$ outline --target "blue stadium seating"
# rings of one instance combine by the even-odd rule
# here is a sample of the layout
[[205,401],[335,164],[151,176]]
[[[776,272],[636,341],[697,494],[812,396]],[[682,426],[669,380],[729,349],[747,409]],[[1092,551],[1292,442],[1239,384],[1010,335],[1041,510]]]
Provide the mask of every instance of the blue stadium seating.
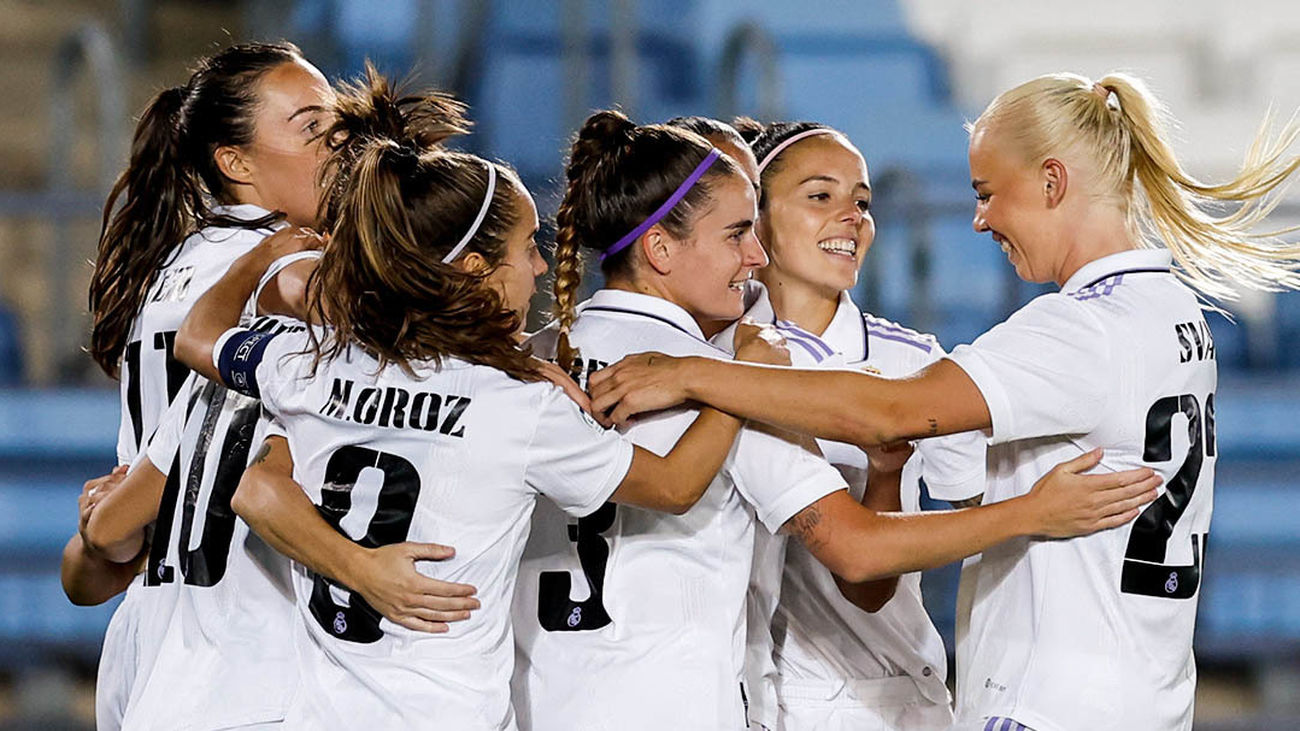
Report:
[[0,389],[0,670],[40,662],[51,652],[72,653],[93,659],[116,601],[94,608],[74,607],[63,594],[58,571],[62,548],[77,526],[77,498],[84,480],[107,472],[113,466],[119,409],[115,390],[35,391]]
[[21,334],[16,316],[12,310],[0,303],[0,388],[17,386],[22,383],[24,370]]

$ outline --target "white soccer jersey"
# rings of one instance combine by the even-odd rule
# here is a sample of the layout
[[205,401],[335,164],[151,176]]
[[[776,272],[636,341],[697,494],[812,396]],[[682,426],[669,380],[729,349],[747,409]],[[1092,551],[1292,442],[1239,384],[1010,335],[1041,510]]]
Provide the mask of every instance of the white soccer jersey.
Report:
[[287,433],[298,479],[327,522],[361,545],[372,547],[405,541],[436,542],[456,547],[454,559],[417,565],[429,577],[475,585],[483,607],[442,635],[413,631],[385,620],[357,594],[300,566],[295,566],[296,636],[301,672],[301,689],[284,723],[288,729],[401,729],[434,726],[462,731],[515,729],[509,694],[513,651],[509,609],[518,563],[537,496],[544,495],[575,516],[589,515],[607,500],[630,468],[634,447],[615,432],[603,430],[551,383],[522,383],[495,369],[448,358],[440,368],[416,364],[414,376],[393,365],[380,370],[377,361],[356,348],[314,366],[306,333],[278,335],[239,348],[245,373],[255,364],[255,381],[266,409],[278,418]]
[[[117,445],[118,464],[132,465],[171,402],[188,377],[191,371],[173,357],[175,334],[192,306],[226,271],[231,263],[270,234],[270,229],[208,227],[188,237],[159,272],[132,327],[120,366],[121,417]],[[137,595],[140,585],[139,576],[128,588],[106,631],[96,683],[97,725],[101,731],[112,731],[120,727],[138,669],[152,661],[152,649],[140,646],[136,634],[142,610]],[[256,205],[214,206],[213,213],[251,221],[270,213]]]
[[[755,518],[773,532],[807,505],[847,485],[823,459],[769,433],[745,428],[721,470],[698,503],[681,517],[610,503],[586,519],[571,522],[552,510],[538,509],[520,573],[514,612],[518,658],[514,690],[522,727],[534,731],[741,729],[746,726],[743,674],[745,639],[745,595],[752,557]],[[704,339],[699,327],[685,310],[663,299],[616,290],[601,290],[581,306],[571,337],[583,360],[575,367],[582,383],[591,372],[628,354],[652,350],[670,354],[728,357]],[[636,444],[660,454],[667,453],[696,418],[696,410],[679,407],[636,420],[625,432]],[[552,325],[530,341],[538,355],[553,357],[556,331]]]
[[[292,644],[293,597],[288,560],[261,541],[231,509],[231,500],[245,469],[267,434],[269,418],[263,416],[260,402],[193,374],[159,425],[147,449],[148,460],[167,476],[144,580],[139,636],[157,647],[153,662],[140,670],[123,727],[130,729],[219,729],[281,720],[298,683]],[[265,332],[287,328],[265,318],[253,326]]]
[[[853,693],[868,681],[910,677],[915,684],[910,696],[946,707],[950,700],[946,685],[946,655],[942,640],[923,606],[919,572],[901,576],[894,597],[874,615],[864,612],[842,596],[831,573],[803,545],[780,536],[761,534],[750,591],[749,673],[755,717],[770,728],[800,729],[796,705],[814,706]],[[755,282],[747,288],[747,316],[759,322],[774,322],[787,339],[793,366],[863,369],[892,379],[914,373],[944,355],[936,339],[861,311],[846,292],[842,294],[835,316],[820,336],[776,318],[763,286]],[[985,485],[984,438],[977,432],[916,441],[916,450],[904,469],[900,489],[902,508],[910,512],[920,511],[920,478],[924,478],[933,497],[955,501],[980,495]],[[855,445],[817,440],[824,455],[844,476],[855,499],[861,500],[867,485],[867,455]],[[734,325],[713,338],[720,346],[731,347]],[[778,726],[777,698],[787,710]]]
[[1106,450],[1099,472],[1151,466],[1166,479],[1160,496],[1132,524],[1071,540],[1012,540],[984,552],[973,577],[974,600],[967,640],[969,667],[959,668],[958,720],[969,723],[993,716],[1007,716],[1038,731],[1101,729],[1183,730],[1191,728],[1195,675],[1192,641],[1203,553],[1211,515],[1215,454],[1214,401],[1217,373],[1213,341],[1195,295],[1169,272],[1170,255],[1164,250],[1133,250],[1101,258],[1080,268],[1059,292],[1039,297],[968,346],[957,347],[950,357],[974,379],[993,416],[986,503],[1021,495],[1054,466],[1098,446]]
[[[190,370],[173,357],[176,332],[197,300],[224,275],[233,261],[257,245],[276,227],[260,229],[209,227],[189,236],[159,272],[134,323],[121,363],[120,386],[122,413],[117,448],[119,464],[131,464],[142,445],[148,441],[164,412],[189,375]],[[213,207],[213,213],[250,221],[269,215],[268,211],[251,204]]]

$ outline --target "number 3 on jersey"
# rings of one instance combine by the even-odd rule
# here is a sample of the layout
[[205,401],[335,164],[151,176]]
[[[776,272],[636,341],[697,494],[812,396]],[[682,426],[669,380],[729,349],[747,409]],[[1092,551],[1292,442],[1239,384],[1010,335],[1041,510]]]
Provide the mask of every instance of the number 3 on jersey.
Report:
[[1158,399],[1147,413],[1144,461],[1150,463],[1168,462],[1172,457],[1173,416],[1181,412],[1187,419],[1188,451],[1182,465],[1166,485],[1166,492],[1144,510],[1133,524],[1125,555],[1121,579],[1121,593],[1163,598],[1184,599],[1194,597],[1199,587],[1203,552],[1208,534],[1191,534],[1193,561],[1191,565],[1178,566],[1165,564],[1168,546],[1175,526],[1187,509],[1198,483],[1205,459],[1215,457],[1216,450],[1214,394],[1206,396],[1204,411],[1195,395],[1184,394]]
[[585,601],[571,600],[572,576],[569,571],[545,571],[540,574],[538,616],[542,628],[547,631],[578,631],[599,629],[613,622],[603,604],[603,597],[606,569],[611,547],[602,534],[614,526],[616,514],[615,503],[606,503],[600,509],[568,526],[570,540],[576,543],[582,570],[591,594]]

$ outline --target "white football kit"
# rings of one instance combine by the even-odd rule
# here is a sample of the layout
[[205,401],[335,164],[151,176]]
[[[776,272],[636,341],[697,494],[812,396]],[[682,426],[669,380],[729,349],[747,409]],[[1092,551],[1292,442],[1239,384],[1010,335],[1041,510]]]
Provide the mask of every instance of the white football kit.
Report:
[[[751,716],[770,729],[832,731],[839,729],[926,730],[946,727],[952,720],[946,677],[946,651],[923,605],[919,572],[901,576],[894,596],[877,613],[867,613],[844,598],[829,571],[801,543],[760,531],[750,592],[749,661],[747,671],[752,689]],[[763,286],[755,282],[747,288],[747,316],[759,322],[773,322],[787,339],[793,366],[862,369],[891,379],[911,374],[944,356],[936,339],[861,311],[846,292],[842,294],[837,311],[821,336],[776,318]],[[984,438],[977,432],[916,441],[916,451],[905,466],[900,487],[903,511],[920,511],[920,481],[923,477],[933,498],[958,501],[979,495],[984,489]],[[819,449],[844,477],[854,498],[861,501],[867,485],[867,455],[855,445],[818,440]],[[734,326],[714,337],[714,343],[731,348]]]
[[[514,697],[522,728],[532,731],[742,729],[747,725],[743,679],[746,623],[745,602],[756,521],[774,532],[806,506],[847,485],[837,472],[818,456],[770,433],[744,428],[723,467],[698,503],[681,516],[609,504],[587,518],[574,521],[539,506],[521,567],[514,609],[517,652]],[[675,355],[729,356],[706,341],[697,324],[685,310],[663,299],[624,291],[601,290],[580,307],[570,340],[580,351],[579,380],[628,354],[653,350]],[[675,408],[637,419],[625,432],[636,444],[660,454],[667,453],[696,418],[696,409]],[[554,356],[556,330],[553,324],[530,341],[539,357]]]
[[[297,669],[292,646],[293,597],[288,560],[261,541],[233,511],[230,503],[243,473],[267,435],[269,418],[264,417],[260,402],[193,374],[159,425],[147,449],[147,459],[167,476],[141,592],[140,633],[160,636],[155,660],[137,674],[123,724],[126,729],[167,731],[227,729],[280,721],[297,686]],[[281,329],[275,322],[264,318],[253,326],[260,330]]]
[[[120,465],[132,465],[158,425],[160,419],[191,373],[173,357],[175,335],[191,307],[226,271],[232,262],[262,241],[278,225],[268,228],[208,227],[188,237],[158,273],[135,320],[122,357],[120,372],[121,419],[116,454]],[[136,577],[110,620],[102,649],[96,683],[96,706],[97,726],[100,731],[113,731],[120,728],[138,670],[153,661],[158,636],[138,637],[138,592],[142,578]],[[213,213],[251,221],[270,214],[256,205],[214,206]]]
[[417,564],[426,576],[476,586],[483,607],[442,635],[409,630],[384,619],[357,593],[295,564],[295,638],[301,674],[300,690],[285,719],[287,729],[401,729],[435,727],[462,731],[515,729],[509,693],[513,654],[509,609],[519,558],[539,493],[576,516],[590,515],[608,499],[629,470],[635,449],[615,432],[603,430],[551,383],[522,383],[495,369],[448,358],[440,368],[415,363],[413,376],[394,364],[379,370],[377,360],[355,348],[314,366],[306,333],[266,337],[236,329],[224,336],[216,351],[234,355],[222,379],[256,395],[286,430],[295,465],[294,474],[327,522],[356,542],[371,548],[404,541],[436,542],[456,547],[454,559]]
[[975,727],[989,717],[1006,717],[1035,730],[1110,729],[1181,731],[1191,728],[1195,678],[1192,642],[1201,568],[1211,513],[1215,456],[1214,401],[1217,373],[1213,342],[1195,294],[1170,273],[1170,254],[1162,250],[1132,250],[1104,257],[1081,267],[1058,292],[1040,296],[970,345],[957,347],[949,357],[971,377],[983,395],[992,417],[986,503],[1024,494],[1055,465],[1099,446],[1106,450],[1099,472],[1151,466],[1166,479],[1159,498],[1129,525],[1070,540],[1017,539],[986,550],[973,570],[973,607],[961,657],[970,661],[958,670],[958,721]]

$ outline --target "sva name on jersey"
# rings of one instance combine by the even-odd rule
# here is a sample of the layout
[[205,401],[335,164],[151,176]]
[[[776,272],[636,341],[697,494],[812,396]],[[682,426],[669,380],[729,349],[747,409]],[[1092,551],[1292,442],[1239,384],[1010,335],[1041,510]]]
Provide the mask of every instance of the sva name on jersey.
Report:
[[1179,363],[1186,363],[1195,360],[1213,360],[1215,356],[1215,347],[1212,334],[1206,321],[1202,320],[1198,322],[1179,323],[1175,325],[1175,332],[1180,345]]

